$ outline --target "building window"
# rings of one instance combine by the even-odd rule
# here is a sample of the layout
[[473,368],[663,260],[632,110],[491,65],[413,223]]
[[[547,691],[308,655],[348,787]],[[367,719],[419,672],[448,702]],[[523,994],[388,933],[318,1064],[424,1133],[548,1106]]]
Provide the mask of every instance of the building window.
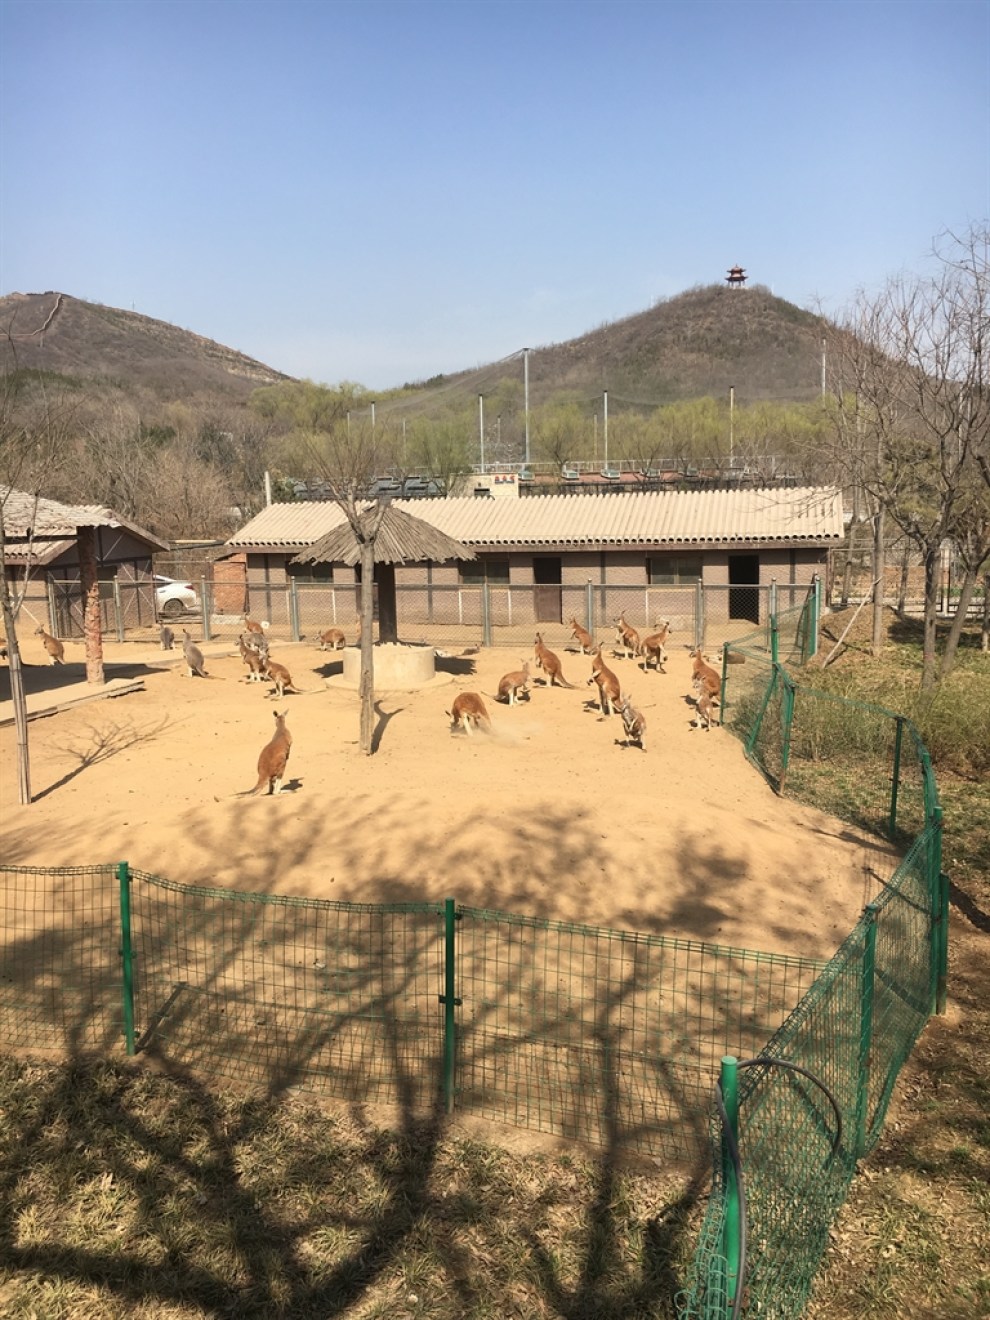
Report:
[[288,575],[298,583],[302,584],[315,583],[332,583],[334,579],[334,565],[329,563],[314,563],[294,565],[290,564],[286,566]]
[[649,585],[661,586],[668,585],[694,585],[702,576],[702,556],[698,554],[668,554],[664,555],[647,556],[647,573]]
[[480,585],[484,583],[491,585],[508,586],[510,581],[509,568],[509,559],[507,555],[483,556],[473,561],[459,561],[459,576],[461,585]]

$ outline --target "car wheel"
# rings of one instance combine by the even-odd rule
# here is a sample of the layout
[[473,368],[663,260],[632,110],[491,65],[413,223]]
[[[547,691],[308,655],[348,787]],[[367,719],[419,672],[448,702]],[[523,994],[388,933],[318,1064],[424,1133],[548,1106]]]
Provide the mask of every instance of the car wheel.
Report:
[[160,609],[161,616],[167,619],[176,619],[183,615],[184,611],[184,607],[180,601],[174,599],[165,602]]

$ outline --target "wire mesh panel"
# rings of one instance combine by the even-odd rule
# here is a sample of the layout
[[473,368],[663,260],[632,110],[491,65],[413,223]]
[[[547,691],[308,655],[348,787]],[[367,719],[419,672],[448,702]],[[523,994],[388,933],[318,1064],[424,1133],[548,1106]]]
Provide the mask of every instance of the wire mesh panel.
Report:
[[0,1037],[8,1046],[38,1049],[109,1049],[120,1041],[122,1015],[118,885],[113,865],[87,868],[3,868],[0,872],[0,941]]
[[705,1147],[712,1076],[726,1050],[754,1050],[766,1041],[813,980],[822,963],[779,955],[758,954],[698,943],[535,920],[477,909],[460,909],[457,947],[458,1023],[457,1107],[497,1119],[602,1145],[618,1145],[668,1158],[694,1160]]
[[436,905],[358,905],[185,886],[137,872],[134,879],[135,1015],[141,1048],[155,1048],[175,1060],[221,1075],[278,1087],[293,1085],[350,1099],[433,1104],[439,1088],[442,1051],[440,995],[443,984],[443,927]]

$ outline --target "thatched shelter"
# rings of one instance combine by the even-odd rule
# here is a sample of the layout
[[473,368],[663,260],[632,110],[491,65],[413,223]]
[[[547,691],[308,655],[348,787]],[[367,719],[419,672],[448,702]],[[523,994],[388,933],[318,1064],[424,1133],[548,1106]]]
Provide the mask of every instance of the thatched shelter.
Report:
[[[378,589],[378,627],[380,641],[397,641],[397,613],[394,565],[408,563],[441,563],[453,560],[473,560],[477,556],[472,548],[438,530],[426,522],[389,504],[384,512],[374,544],[375,579]],[[361,547],[349,522],[344,521],[290,561],[297,564],[344,564],[350,567],[360,566]],[[377,509],[370,505],[360,515],[361,525],[370,528]]]

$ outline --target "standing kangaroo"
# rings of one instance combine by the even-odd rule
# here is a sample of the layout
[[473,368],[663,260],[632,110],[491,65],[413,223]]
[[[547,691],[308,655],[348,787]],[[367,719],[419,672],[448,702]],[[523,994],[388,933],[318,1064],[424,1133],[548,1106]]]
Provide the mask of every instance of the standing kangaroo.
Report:
[[265,675],[267,652],[258,646],[252,644],[251,639],[256,634],[241,634],[239,638],[239,648],[242,660],[248,668],[247,681],[262,681]]
[[43,626],[39,626],[36,630],[36,635],[42,639],[42,643],[50,659],[52,665],[64,663],[64,646],[60,640],[47,633]]
[[335,651],[344,648],[346,644],[345,633],[340,629],[335,627],[331,627],[321,632],[319,639],[319,649],[322,650],[330,649]]
[[547,677],[547,685],[552,686],[556,683],[565,688],[574,688],[574,685],[567,682],[563,675],[561,662],[558,656],[543,644],[542,635],[538,632],[535,638],[534,648],[535,652],[535,661],[537,668],[542,669]]
[[174,649],[174,631],[167,625],[163,623],[160,627],[160,641],[161,649],[166,650],[170,650]]
[[300,690],[295,687],[290,672],[287,667],[277,662],[267,659],[263,676],[275,684],[275,690],[272,695],[276,699],[281,699],[287,690],[299,695]]
[[627,623],[624,618],[624,614],[620,614],[619,618],[614,621],[617,637],[617,651],[620,647],[624,651],[626,658],[633,658],[640,652],[640,636],[637,630]]
[[626,735],[626,745],[634,741],[645,752],[645,743],[646,721],[642,713],[631,705],[631,697],[627,694],[622,698],[621,714]]
[[589,631],[577,622],[576,617],[572,616],[570,620],[570,624],[572,629],[572,636],[578,643],[582,654],[593,654],[595,647],[595,643]]
[[620,705],[621,698],[619,681],[616,675],[608,669],[601,657],[601,645],[599,645],[592,659],[592,676],[588,680],[589,685],[594,682],[598,685],[601,710],[603,715],[613,715]]
[[517,703],[524,697],[528,700],[529,694],[528,684],[532,680],[528,661],[523,661],[521,670],[505,674],[500,680],[498,686],[497,700],[506,701],[510,706]]
[[197,676],[204,678],[208,677],[205,668],[205,663],[202,651],[195,645],[188,630],[184,629],[183,634],[184,639],[183,644],[184,657],[188,668],[190,677]]
[[285,724],[287,711],[280,713],[275,710],[276,731],[270,742],[262,749],[258,761],[258,782],[250,794],[259,796],[266,788],[269,794],[275,795],[280,794],[292,743],[292,737]]
[[642,639],[641,646],[641,654],[643,658],[643,668],[645,673],[652,662],[656,670],[660,672],[666,672],[664,668],[666,657],[666,646],[671,630],[670,621],[666,620],[662,623],[658,620],[654,626],[659,630]]

